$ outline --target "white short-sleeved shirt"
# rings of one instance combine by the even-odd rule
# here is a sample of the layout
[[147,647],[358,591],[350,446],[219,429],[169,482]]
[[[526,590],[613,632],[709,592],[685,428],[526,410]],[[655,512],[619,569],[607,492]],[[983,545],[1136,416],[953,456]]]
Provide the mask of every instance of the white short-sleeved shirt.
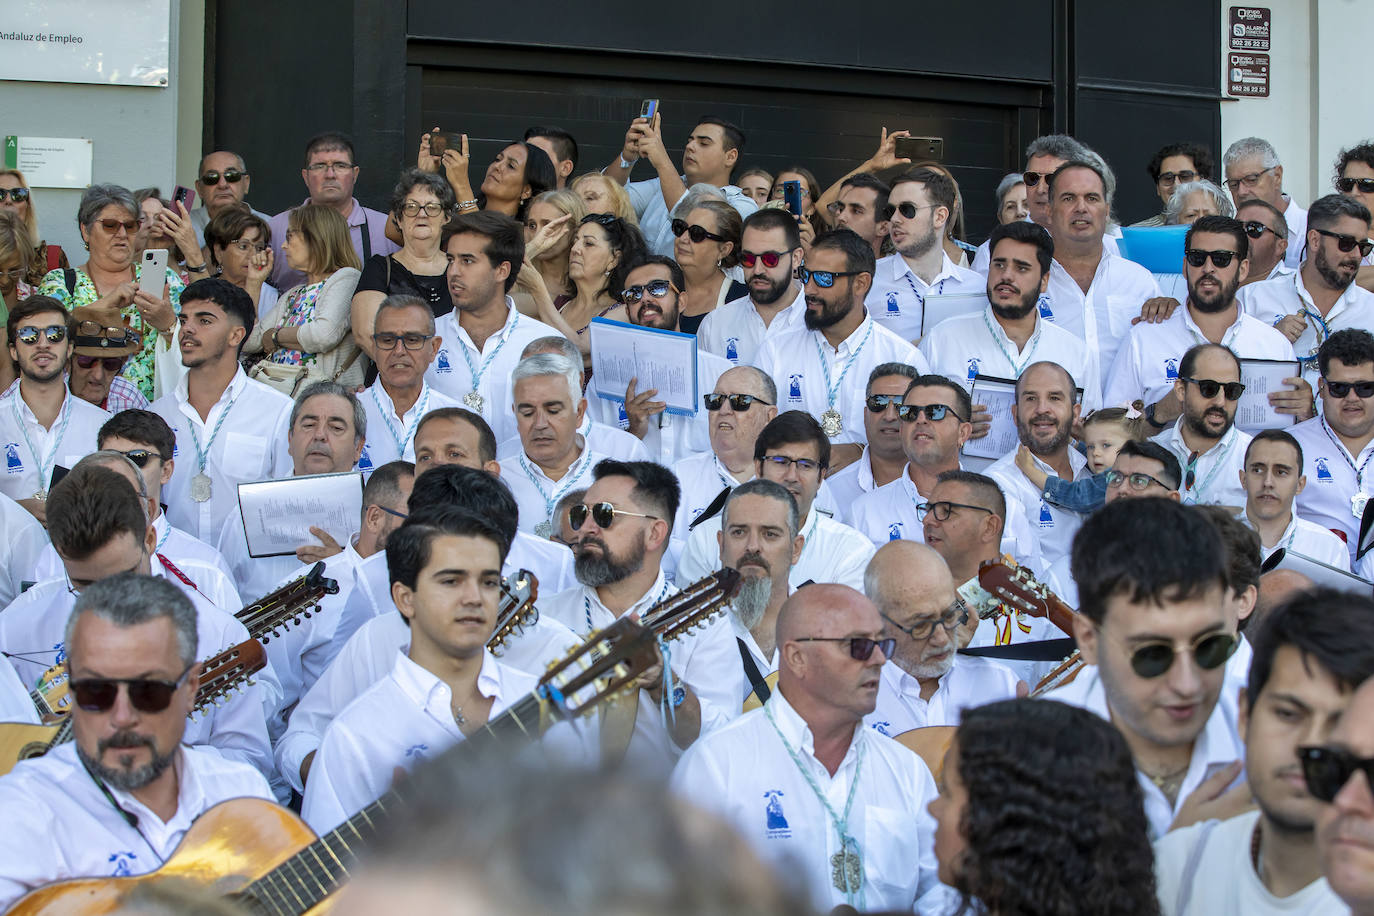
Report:
[[1325,316],[1321,315],[1304,283],[1301,272],[1296,273],[1248,285],[1243,303],[1247,313],[1264,323],[1275,325],[1285,316],[1302,312],[1307,326],[1292,345],[1297,355],[1303,361],[1304,377],[1316,388],[1319,371],[1316,352],[1330,333],[1350,328],[1367,330],[1374,326],[1374,295],[1352,281]]
[[1106,246],[1087,294],[1057,260],[1052,262],[1047,295],[1041,299],[1041,317],[1069,331],[1084,341],[1100,375],[1100,384],[1106,388],[1106,374],[1112,365],[1121,341],[1130,329],[1132,319],[1138,316],[1144,302],[1159,295],[1159,290],[1152,274],[1142,266],[1112,253]]
[[1082,404],[1084,414],[1101,406],[1102,400],[1097,372],[1081,339],[1062,328],[1037,317],[1035,329],[1023,350],[1008,337],[989,305],[977,314],[955,316],[944,321],[928,332],[918,348],[930,364],[932,372],[945,376],[971,390],[975,375],[1017,380],[1025,368],[1037,362],[1046,361],[1061,365],[1073,378],[1076,386],[1083,389]]
[[[443,340],[435,358],[425,373],[425,381],[438,392],[461,404],[464,396],[475,390],[482,398],[481,414],[491,427],[498,442],[516,433],[510,376],[525,346],[538,338],[563,336],[555,328],[519,313],[511,298],[506,297],[507,319],[501,330],[487,339],[479,352],[470,335],[459,325],[459,312],[455,310],[435,320],[435,333]],[[474,374],[478,381],[474,387]]]
[[606,456],[591,449],[584,442],[579,456],[558,481],[551,480],[539,466],[522,451],[514,459],[503,462],[500,477],[510,490],[517,503],[520,530],[533,534],[542,523],[550,523],[554,508],[563,495],[574,490],[587,488],[594,482],[593,469]]
[[865,299],[865,305],[874,320],[904,340],[915,341],[921,338],[924,302],[928,295],[963,295],[985,293],[987,282],[984,275],[957,265],[944,253],[940,271],[928,284],[915,273],[902,255],[895,253],[877,260],[872,286]]
[[176,813],[167,822],[128,793],[112,786],[106,787],[120,807],[137,818],[137,829],[107,798],[79,760],[74,743],[67,743],[38,758],[18,762],[14,770],[0,779],[0,810],[5,811],[6,829],[0,833],[0,907],[7,908],[22,895],[39,886],[66,879],[120,877],[144,874],[158,868],[176,849],[194,820],[215,804],[236,798],[274,799],[263,776],[252,767],[205,750],[182,745],[174,762],[179,778]]
[[[1240,472],[1244,465],[1244,457],[1252,436],[1233,426],[1214,446],[1198,457],[1195,467],[1195,485],[1191,489],[1184,487],[1179,490],[1183,504],[1211,504],[1244,508],[1247,498],[1240,482]],[[1191,449],[1182,439],[1182,417],[1168,429],[1151,439],[1174,454],[1186,479]]]
[[[1103,403],[1118,407],[1141,397],[1147,406],[1158,402],[1171,392],[1179,376],[1179,365],[1185,352],[1195,345],[1209,343],[1195,322],[1191,306],[1178,309],[1164,322],[1156,324],[1142,322],[1132,327],[1123,341],[1107,379]],[[1271,326],[1237,310],[1236,320],[1224,333],[1220,342],[1242,359],[1296,360],[1293,347],[1286,337]]]
[[804,327],[805,304],[803,291],[798,288],[790,303],[775,315],[767,326],[748,295],[730,301],[708,313],[701,322],[696,335],[700,348],[725,359],[733,365],[752,365],[759,349],[764,341],[780,334]]
[[922,698],[920,681],[890,660],[881,668],[879,691],[875,710],[864,718],[864,725],[890,737],[895,737],[913,729],[934,726],[958,726],[965,710],[1001,700],[1015,698],[1019,678],[1006,666],[988,658],[955,654],[952,668],[939,680],[937,688],[928,700]]
[[1273,546],[1262,546],[1262,557],[1266,560],[1280,548],[1327,564],[1347,572],[1351,571],[1351,555],[1344,541],[1330,530],[1293,514],[1284,531]]
[[4,472],[0,476],[0,493],[17,501],[31,498],[49,489],[53,468],[59,466],[71,469],[81,458],[97,449],[98,432],[111,415],[100,408],[65,391],[62,405],[50,428],[44,429],[22,396],[22,380],[19,387],[0,399],[0,449],[4,454]]
[[755,365],[773,378],[778,390],[778,411],[803,410],[819,419],[831,407],[826,379],[829,373],[830,383],[838,388],[833,408],[841,414],[844,429],[832,440],[835,444],[867,442],[863,416],[868,378],[875,366],[890,362],[905,363],[924,373],[930,371],[927,362],[911,343],[875,323],[868,315],[849,337],[842,341],[838,349],[831,348],[821,332],[802,328],[772,337],[760,348]]
[[673,773],[670,786],[677,795],[715,811],[736,827],[765,862],[777,870],[779,878],[805,887],[817,911],[825,912],[848,901],[833,885],[830,861],[841,850],[837,830],[809,782],[814,782],[835,811],[842,812],[857,780],[847,830],[857,843],[863,868],[862,899],[853,900],[858,909],[945,913],[948,902],[938,880],[933,845],[935,824],[926,808],[937,792],[928,767],[916,754],[857,722],[853,741],[833,777],[815,757],[811,729],[776,689],[763,709],[752,710],[711,735],[704,736],[685,752]]
[[1298,441],[1302,448],[1306,485],[1295,501],[1295,510],[1300,517],[1333,531],[1344,540],[1353,560],[1361,519],[1353,512],[1352,501],[1357,493],[1374,494],[1374,472],[1368,468],[1374,460],[1374,438],[1364,445],[1358,456],[1353,456],[1322,417],[1318,416],[1295,425],[1288,430]]
[[[731,362],[700,348],[697,353],[697,382],[699,395],[693,415],[673,414],[666,411],[648,419],[647,431],[642,441],[649,460],[668,466],[679,460],[710,451],[709,422],[712,415],[705,407],[699,396],[713,390],[720,375],[732,367]],[[587,412],[597,424],[629,431],[629,422],[622,401],[602,397],[594,391],[594,383],[586,389]]]
[[[1033,484],[1017,466],[1015,462],[1017,451],[1013,450],[988,467],[984,473],[998,483],[1004,494],[1014,496],[1022,508],[1026,524],[1038,543],[1041,562],[1047,568],[1069,553],[1074,536],[1082,524],[1083,516],[1056,506],[1044,499],[1042,491]],[[1066,452],[1074,474],[1074,480],[1082,480],[1093,476],[1085,457],[1071,446]],[[1056,470],[1036,456],[1032,455],[1037,467],[1047,475],[1056,475]]]
[[401,417],[397,416],[394,402],[379,378],[373,385],[358,395],[367,419],[367,436],[357,467],[366,473],[396,460],[415,461],[414,437],[419,423],[427,413],[438,409],[464,406],[458,400],[436,390],[426,382],[422,383],[422,390],[415,403]]
[[[788,583],[795,589],[807,582],[844,584],[862,592],[864,572],[876,549],[864,534],[823,514],[813,506],[803,522],[800,533],[805,538],[801,555],[791,569]],[[683,587],[720,568],[720,550],[717,536],[722,529],[720,515],[697,526],[690,534],[678,562],[676,582]]]
[[[172,393],[157,399],[150,408],[168,423],[176,437],[174,474],[162,491],[170,523],[207,543],[216,543],[230,514],[238,514],[237,483],[290,476],[294,464],[288,452],[290,417],[294,404],[290,398],[263,383],[250,379],[240,368],[204,422],[189,402],[187,390],[189,375],[183,375]],[[202,449],[209,449],[205,472],[211,480],[211,497],[200,504],[191,499],[191,479],[199,474],[196,440]]]
[[44,551],[51,548],[46,531],[29,512],[21,507],[10,497],[0,493],[0,527],[6,535],[0,539],[0,602],[7,604],[19,595],[25,581],[38,581],[39,577],[31,574]]

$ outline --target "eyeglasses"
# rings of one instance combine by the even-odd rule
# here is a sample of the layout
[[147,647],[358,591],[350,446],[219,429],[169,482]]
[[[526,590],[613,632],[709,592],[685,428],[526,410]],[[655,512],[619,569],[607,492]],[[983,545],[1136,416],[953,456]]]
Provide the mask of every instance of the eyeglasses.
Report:
[[585,504],[577,504],[570,507],[568,511],[568,515],[571,528],[575,531],[579,531],[585,523],[589,515],[599,528],[608,529],[617,517],[624,516],[655,520],[659,520],[658,516],[620,509],[608,502],[599,502],[589,507]]
[[889,406],[893,406],[897,408],[900,416],[900,409],[905,396],[892,394],[880,395],[868,395],[865,401],[868,410],[874,413],[883,413]]
[[1198,177],[1197,171],[1181,171],[1177,172],[1161,172],[1157,180],[1160,184],[1173,184],[1180,181],[1184,183],[1195,181]]
[[0,188],[0,203],[8,199],[17,204],[30,200],[30,190],[26,188],[14,188],[10,189]]
[[[1141,645],[1131,653],[1130,662],[1133,671],[1142,678],[1151,679],[1164,675],[1172,668],[1178,653],[1174,645],[1166,642]],[[1202,670],[1213,670],[1225,663],[1234,653],[1238,645],[1237,638],[1228,633],[1216,633],[1201,639],[1190,647],[1195,662]]]
[[674,219],[671,224],[671,231],[675,237],[681,237],[685,232],[692,242],[699,244],[708,238],[718,242],[724,242],[728,241],[725,237],[709,231],[700,225],[694,224],[689,225],[684,219]]
[[743,412],[749,410],[752,404],[756,402],[766,406],[774,406],[760,397],[747,394],[736,394],[708,393],[703,396],[703,401],[707,410],[712,412],[719,411],[727,400],[735,412]]
[[1238,401],[1246,388],[1245,384],[1240,382],[1228,382],[1224,383],[1208,379],[1199,379],[1188,377],[1179,377],[1182,381],[1196,385],[1202,397],[1208,399],[1215,398],[1219,392],[1223,392],[1226,400],[1231,401]]
[[1347,194],[1352,193],[1357,187],[1361,193],[1370,194],[1374,194],[1374,178],[1351,178],[1343,177],[1335,180],[1334,184],[1338,191]]
[[132,342],[137,344],[141,340],[135,331],[122,327],[106,327],[95,321],[87,320],[78,323],[75,336],[82,337],[100,338],[113,344],[120,345]]
[[922,413],[930,422],[941,422],[948,414],[961,422],[966,422],[951,407],[942,404],[922,405],[912,405],[902,404],[897,407],[898,418],[904,422],[915,422]]
[[124,221],[113,219],[101,219],[96,221],[105,231],[111,234],[115,234],[121,227],[128,233],[132,233],[136,231],[143,220],[128,220]]
[[41,329],[34,326],[24,326],[17,329],[15,335],[17,341],[29,345],[33,345],[37,343],[41,332],[48,343],[59,343],[66,339],[67,333],[66,327],[61,325],[51,325]]
[[176,690],[184,684],[195,663],[192,663],[174,682],[152,679],[125,679],[91,678],[72,680],[70,686],[77,704],[81,709],[92,712],[107,712],[114,704],[121,684],[126,686],[130,703],[136,710],[146,713],[158,713],[167,709]]
[[400,519],[404,521],[408,519],[408,514],[401,512],[379,504],[372,504],[385,513]]
[[[784,194],[784,189],[782,184],[777,184],[772,189],[770,193],[770,199],[777,200],[782,199]],[[800,197],[805,198],[810,196],[810,191],[803,186],[798,188]]]
[[377,348],[386,351],[390,351],[396,348],[398,342],[403,343],[405,350],[416,351],[422,349],[428,340],[433,339],[434,335],[415,333],[398,334],[385,332],[372,334],[372,338]]
[[22,267],[14,267],[16,268],[0,269],[0,278],[11,280],[15,280],[22,279],[27,273],[26,269]]
[[1051,173],[1044,173],[1032,171],[1026,171],[1022,173],[1023,181],[1027,188],[1035,187],[1043,178],[1047,183]]
[[655,299],[662,299],[669,291],[680,292],[673,283],[667,280],[657,279],[644,284],[631,286],[623,290],[620,295],[620,299],[624,304],[629,305],[640,302],[646,293]]
[[780,251],[751,252],[746,250],[742,250],[739,257],[740,263],[745,269],[751,269],[755,266],[756,262],[761,260],[764,266],[769,269],[777,267],[783,257],[791,254],[791,252]]
[[249,173],[235,168],[229,168],[222,173],[213,170],[203,173],[200,177],[200,184],[209,187],[218,185],[221,179],[231,184],[238,184]]
[[813,271],[803,266],[797,269],[797,276],[800,282],[804,285],[814,280],[817,287],[827,289],[833,287],[836,278],[856,276],[867,271]]
[[74,360],[82,370],[89,370],[98,362],[102,364],[105,371],[112,374],[117,373],[121,370],[126,360],[126,357],[100,357],[84,355],[77,355]]
[[936,205],[917,206],[909,202],[903,202],[899,204],[887,204],[882,211],[882,218],[889,221],[895,214],[900,213],[904,219],[913,219],[918,211],[928,209],[933,209]]
[[266,250],[269,246],[265,243],[257,242],[251,242],[241,239],[230,242],[230,247],[232,247],[242,254],[247,254],[251,252],[260,253]]
[[1267,173],[1273,171],[1274,167],[1270,167],[1264,169],[1259,172],[1246,175],[1234,180],[1227,178],[1223,183],[1233,195],[1242,185],[1248,188],[1252,188],[1257,185],[1261,177]]
[[1152,483],[1168,490],[1173,489],[1151,475],[1140,472],[1127,474],[1115,469],[1108,469],[1105,474],[1105,482],[1109,488],[1118,488],[1127,483],[1131,490],[1137,492],[1145,492]]
[[347,171],[352,169],[356,166],[350,163],[337,161],[325,163],[317,162],[306,166],[306,170],[316,173],[321,173],[330,170],[337,172]]
[[969,618],[967,605],[960,598],[956,598],[955,602],[946,609],[940,617],[923,619],[908,627],[902,625],[886,614],[881,615],[888,623],[914,640],[923,641],[931,637],[937,625],[951,632],[960,626],[966,624]]
[[428,217],[435,217],[443,213],[444,209],[442,205],[436,201],[432,201],[422,204],[413,200],[406,200],[401,209],[403,214],[408,217],[414,217],[421,213]]
[[149,462],[155,457],[161,457],[151,450],[139,448],[120,452],[137,466],[141,469],[145,468]]
[[1326,385],[1327,390],[1335,399],[1345,399],[1353,389],[1357,396],[1363,399],[1374,397],[1374,381],[1346,382],[1336,382],[1327,380]]
[[1236,256],[1236,252],[1227,250],[1206,250],[1189,248],[1185,252],[1185,259],[1190,266],[1197,268],[1202,267],[1209,258],[1217,268],[1227,268]]
[[888,638],[876,640],[864,637],[840,637],[836,638],[818,637],[807,637],[794,640],[798,642],[825,642],[848,643],[850,657],[857,661],[868,661],[872,656],[875,649],[881,650],[885,658],[890,658],[895,648],[896,640],[892,638]]
[[826,466],[814,459],[802,458],[792,458],[782,455],[766,455],[760,461],[770,464],[780,472],[786,472],[789,466],[795,465],[799,472],[814,472]]
[[1300,747],[1298,753],[1308,790],[1319,801],[1330,803],[1358,770],[1363,772],[1368,783],[1374,788],[1374,758],[1359,758],[1347,750],[1325,747]]
[[1374,242],[1367,239],[1358,239],[1352,235],[1341,234],[1314,227],[1312,230],[1325,237],[1336,239],[1338,249],[1343,252],[1350,252],[1358,246],[1361,257],[1368,257],[1374,249]]
[[919,520],[923,522],[927,514],[933,515],[936,521],[943,522],[948,521],[956,508],[984,512],[990,515],[996,515],[993,511],[985,507],[948,501],[938,501],[919,504],[915,508]]
[[1277,231],[1257,220],[1243,222],[1243,227],[1246,235],[1253,239],[1258,239],[1262,237],[1264,232],[1269,232],[1278,237]]

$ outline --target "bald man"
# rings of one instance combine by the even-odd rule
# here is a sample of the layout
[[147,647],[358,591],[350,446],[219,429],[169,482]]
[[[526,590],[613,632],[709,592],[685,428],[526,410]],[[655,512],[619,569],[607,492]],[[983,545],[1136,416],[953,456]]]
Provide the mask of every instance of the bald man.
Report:
[[[1324,765],[1307,764],[1309,789],[1320,799],[1335,792],[1318,816],[1316,827],[1317,844],[1322,860],[1322,869],[1332,890],[1350,907],[1351,916],[1374,916],[1374,775],[1374,678],[1370,678],[1356,691],[1327,745]],[[1317,781],[1312,778],[1313,770],[1329,770],[1338,774],[1337,779]],[[1353,761],[1361,765],[1343,779],[1339,779]]]
[[1288,569],[1276,569],[1261,575],[1257,602],[1246,625],[1246,630],[1257,630],[1270,610],[1299,592],[1312,588],[1315,583],[1303,573]]
[[882,666],[893,648],[876,605],[848,586],[825,584],[802,587],[785,602],[779,613],[776,635],[780,661],[778,686],[765,705],[698,739],[683,755],[671,779],[675,793],[715,810],[736,826],[780,876],[806,887],[816,908],[824,912],[844,903],[862,910],[912,910],[933,914],[947,911],[947,889],[938,883],[933,848],[934,824],[925,807],[936,791],[929,770],[916,755],[861,723],[875,708]]
[[1021,681],[1009,668],[991,659],[957,654],[957,631],[972,613],[956,592],[954,579],[941,555],[928,545],[899,539],[881,547],[868,565],[864,578],[865,592],[884,620],[884,636],[896,640],[892,656],[882,667],[876,709],[864,718],[865,724],[885,735],[896,736],[917,727],[959,725],[962,710],[1016,696]]

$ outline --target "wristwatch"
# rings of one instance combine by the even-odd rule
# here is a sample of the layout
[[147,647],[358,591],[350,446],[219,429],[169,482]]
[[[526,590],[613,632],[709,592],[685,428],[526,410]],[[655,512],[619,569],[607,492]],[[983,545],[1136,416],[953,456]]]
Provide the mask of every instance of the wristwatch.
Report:
[[624,158],[622,153],[619,159],[619,164],[622,169],[628,170],[632,168],[636,160],[628,161]]
[[1155,410],[1156,404],[1150,404],[1145,410],[1143,415],[1149,425],[1157,430],[1162,430],[1166,428],[1168,424],[1157,421],[1155,414]]

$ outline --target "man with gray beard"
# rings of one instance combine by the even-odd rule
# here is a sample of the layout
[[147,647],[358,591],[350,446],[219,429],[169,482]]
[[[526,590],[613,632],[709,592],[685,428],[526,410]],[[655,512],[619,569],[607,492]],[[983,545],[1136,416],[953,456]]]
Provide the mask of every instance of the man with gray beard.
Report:
[[745,674],[744,698],[756,693],[760,702],[766,702],[772,690],[763,680],[778,669],[776,624],[778,613],[791,592],[789,573],[801,554],[805,542],[800,533],[800,513],[795,499],[787,489],[774,481],[754,479],[732,490],[724,505],[722,530],[717,534],[721,567],[738,569],[742,577],[741,587],[731,606],[731,620]]
[[865,573],[865,593],[877,607],[884,621],[884,637],[896,639],[895,650],[882,668],[876,706],[863,722],[881,733],[894,737],[915,728],[959,725],[963,709],[1017,696],[1022,683],[1009,668],[991,659],[957,654],[956,630],[972,612],[956,593],[954,580],[943,558],[926,544],[899,539],[881,547],[870,562]]

